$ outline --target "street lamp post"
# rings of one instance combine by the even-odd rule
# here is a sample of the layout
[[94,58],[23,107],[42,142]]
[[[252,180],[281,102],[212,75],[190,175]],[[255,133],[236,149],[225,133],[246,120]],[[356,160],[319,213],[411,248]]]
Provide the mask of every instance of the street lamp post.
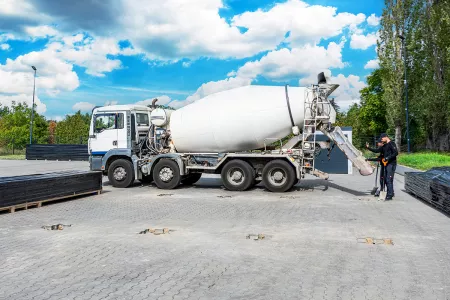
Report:
[[407,67],[406,52],[405,37],[402,35],[398,35],[398,36],[402,41],[403,52],[404,60],[404,85],[405,91],[406,113],[407,139],[407,150],[409,154],[410,152],[410,144],[409,125],[409,112],[408,93],[407,74]]
[[30,144],[32,144],[33,127],[34,109],[35,92],[35,88],[36,72],[37,70],[35,66],[32,66],[32,68],[34,71],[34,78],[33,93],[32,108],[30,124]]

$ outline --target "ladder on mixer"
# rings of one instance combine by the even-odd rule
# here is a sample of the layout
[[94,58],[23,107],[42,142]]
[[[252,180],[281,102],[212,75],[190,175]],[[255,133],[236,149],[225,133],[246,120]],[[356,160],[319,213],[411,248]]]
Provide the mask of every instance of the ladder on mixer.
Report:
[[[331,108],[331,103],[326,99],[326,95],[321,95],[322,91],[319,85],[314,85],[310,88],[307,88],[304,103],[304,115],[302,139],[302,152],[303,150],[301,172],[303,176],[309,169],[311,174],[315,168],[316,137],[316,131],[317,127],[321,121],[326,121],[330,119],[329,113],[330,109],[324,109],[324,105],[329,105]],[[322,105],[322,110],[318,110],[320,105]],[[311,136],[313,140],[309,140]]]

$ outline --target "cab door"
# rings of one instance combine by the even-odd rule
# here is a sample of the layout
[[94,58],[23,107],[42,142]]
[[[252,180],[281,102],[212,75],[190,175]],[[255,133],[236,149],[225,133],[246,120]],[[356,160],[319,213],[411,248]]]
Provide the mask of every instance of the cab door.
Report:
[[[119,113],[107,112],[98,112],[93,116],[92,120],[93,124],[92,128],[92,132],[90,132],[90,142],[89,146],[92,155],[102,155],[106,154],[109,150],[118,148],[118,128],[120,124],[118,124],[119,118]],[[123,128],[123,121],[122,126]]]

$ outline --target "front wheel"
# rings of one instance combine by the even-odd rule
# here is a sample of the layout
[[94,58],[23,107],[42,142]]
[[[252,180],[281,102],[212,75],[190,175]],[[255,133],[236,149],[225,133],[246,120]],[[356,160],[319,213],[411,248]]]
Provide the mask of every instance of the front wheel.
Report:
[[153,173],[153,179],[157,187],[161,189],[173,189],[179,186],[181,179],[180,172],[178,164],[174,161],[169,159],[163,159],[158,162],[154,168]]
[[266,164],[263,170],[262,176],[264,185],[269,191],[274,192],[285,192],[289,190],[293,187],[296,182],[296,176],[294,168],[287,162],[283,160],[275,160]]
[[134,182],[135,176],[134,178],[133,166],[131,162],[125,159],[117,159],[109,166],[108,171],[108,177],[110,182],[114,187],[121,188],[126,188],[130,186]]

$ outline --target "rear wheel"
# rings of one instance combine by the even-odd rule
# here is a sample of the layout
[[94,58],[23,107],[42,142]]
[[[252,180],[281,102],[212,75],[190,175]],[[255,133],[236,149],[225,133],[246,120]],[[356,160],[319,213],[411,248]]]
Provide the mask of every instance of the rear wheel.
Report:
[[255,171],[252,166],[248,163],[244,161],[240,160],[232,160],[226,164],[222,170],[221,175],[222,180],[224,185],[226,189],[233,191],[242,191],[246,190],[251,187],[254,182],[255,178]]
[[158,188],[163,189],[172,189],[176,188],[180,184],[181,180],[180,172],[178,164],[174,161],[169,159],[163,159],[158,162],[154,168],[153,173],[153,178],[155,183]]
[[296,177],[294,168],[287,162],[283,160],[275,160],[270,162],[264,167],[262,175],[263,179],[263,184],[269,191],[274,192],[285,192],[289,190],[293,187],[296,182]]
[[182,178],[181,183],[185,185],[190,185],[194,184],[198,181],[199,181],[202,175],[201,173],[194,173],[186,175],[186,177]]
[[109,166],[108,171],[108,177],[110,182],[114,187],[121,188],[125,188],[130,186],[134,182],[135,176],[134,178],[133,166],[131,162],[125,159],[117,159]]

